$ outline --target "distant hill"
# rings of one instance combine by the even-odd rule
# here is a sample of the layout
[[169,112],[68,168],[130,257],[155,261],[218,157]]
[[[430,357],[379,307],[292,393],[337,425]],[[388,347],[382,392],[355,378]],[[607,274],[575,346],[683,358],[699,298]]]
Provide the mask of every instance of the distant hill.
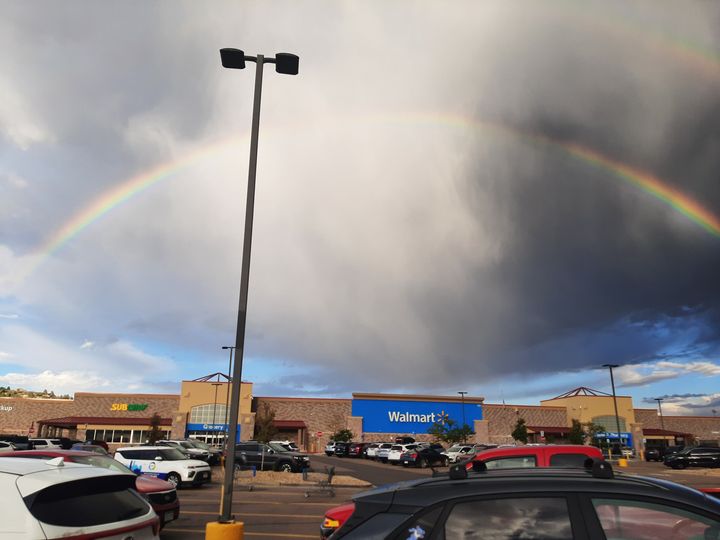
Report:
[[19,388],[13,390],[10,386],[4,387],[0,386],[0,397],[36,398],[59,399],[73,399],[70,395],[66,394],[62,395],[57,395],[52,391],[44,390],[41,392],[32,391]]

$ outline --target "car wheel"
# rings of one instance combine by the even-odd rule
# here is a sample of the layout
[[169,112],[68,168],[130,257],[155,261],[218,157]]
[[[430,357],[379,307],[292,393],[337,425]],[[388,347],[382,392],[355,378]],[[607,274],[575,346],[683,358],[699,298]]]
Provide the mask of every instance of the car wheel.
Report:
[[277,470],[281,472],[292,472],[292,466],[290,463],[284,462],[279,465]]
[[174,472],[170,472],[167,476],[166,480],[171,484],[177,488],[179,488],[181,483],[181,479],[180,475]]
[[682,463],[676,463],[672,465],[672,468],[678,470],[685,469],[687,466],[687,464],[680,462]]

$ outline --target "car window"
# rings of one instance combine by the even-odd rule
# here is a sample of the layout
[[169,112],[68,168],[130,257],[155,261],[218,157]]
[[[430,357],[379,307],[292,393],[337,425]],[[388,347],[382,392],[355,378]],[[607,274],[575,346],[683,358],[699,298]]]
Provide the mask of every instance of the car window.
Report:
[[402,450],[403,447],[399,445],[395,445],[391,447],[391,450],[394,451]]
[[399,532],[394,536],[394,540],[402,540],[418,538],[429,538],[432,534],[444,507],[443,504],[435,507],[416,515],[401,527]]
[[112,458],[99,455],[94,456],[73,456],[70,458],[73,462],[107,469],[130,474],[135,474],[129,468]]
[[617,540],[654,540],[665,538],[676,540],[690,540],[708,538],[717,538],[720,534],[720,522],[674,507],[642,501],[597,498],[592,500],[602,528],[608,539]]
[[584,468],[585,462],[588,458],[587,455],[576,453],[560,453],[551,455],[550,460],[550,467],[563,467]]
[[531,540],[573,540],[573,534],[566,500],[562,498],[533,497],[535,498],[513,498],[473,501],[456,504],[449,513],[444,524],[445,540],[481,539],[486,540],[512,540],[516,539]]
[[167,461],[171,461],[188,460],[187,456],[178,450],[174,448],[165,448],[155,451],[156,455],[161,457]]
[[536,467],[536,456],[516,456],[514,457],[510,457],[491,459],[484,461],[488,469],[524,468],[529,468]]
[[42,522],[52,525],[70,527],[87,527],[127,520],[145,515],[150,512],[150,507],[140,496],[130,489],[134,486],[135,479],[126,475],[109,477],[105,476],[78,480],[54,484],[25,498],[25,503],[32,515]]
[[256,443],[253,443],[249,444],[241,444],[236,446],[237,450],[249,452],[257,452],[261,449],[259,449],[259,445]]

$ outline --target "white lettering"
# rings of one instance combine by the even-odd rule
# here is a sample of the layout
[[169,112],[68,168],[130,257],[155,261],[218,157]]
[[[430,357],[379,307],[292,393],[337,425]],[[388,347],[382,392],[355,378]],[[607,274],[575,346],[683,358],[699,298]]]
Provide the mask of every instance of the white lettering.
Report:
[[390,422],[420,423],[434,423],[436,420],[436,413],[423,414],[419,414],[407,412],[393,411],[388,411],[388,418]]
[[5,412],[9,412],[13,410],[13,407],[11,406],[0,405],[0,411]]

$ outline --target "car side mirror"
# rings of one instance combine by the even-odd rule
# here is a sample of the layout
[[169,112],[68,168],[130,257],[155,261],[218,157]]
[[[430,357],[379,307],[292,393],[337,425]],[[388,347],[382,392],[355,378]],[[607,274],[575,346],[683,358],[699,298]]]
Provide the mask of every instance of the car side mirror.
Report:
[[276,452],[272,449],[269,449],[268,452],[268,454],[273,454]]
[[154,460],[157,461],[161,461],[164,459],[160,456],[156,456]]

